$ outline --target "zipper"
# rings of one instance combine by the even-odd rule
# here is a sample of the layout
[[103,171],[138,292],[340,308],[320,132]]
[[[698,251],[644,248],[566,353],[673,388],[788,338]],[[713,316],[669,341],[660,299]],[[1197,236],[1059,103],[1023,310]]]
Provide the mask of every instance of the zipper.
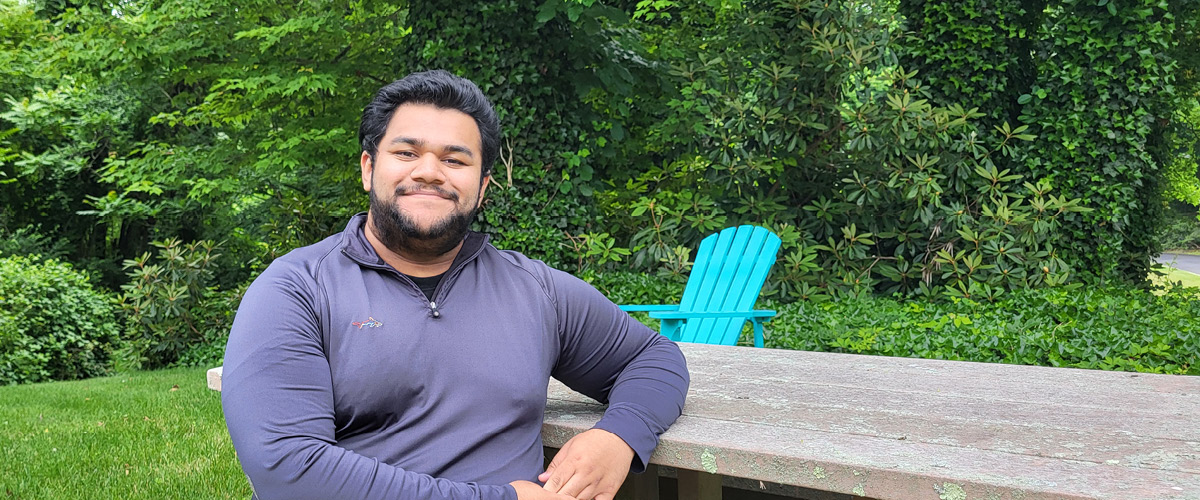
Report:
[[[472,254],[459,261],[458,265],[449,269],[439,282],[433,293],[434,300],[429,300],[428,305],[431,316],[435,318],[440,318],[441,314],[436,301],[440,296],[446,283],[457,277],[468,263],[474,260],[483,250],[487,243],[487,235],[482,235],[484,240]],[[411,286],[416,292],[418,297],[424,300],[424,293],[416,283],[411,279],[385,263],[381,264],[370,262],[366,262],[351,255],[343,248],[342,253],[351,259],[366,267],[375,269],[388,271]]]
[[486,237],[482,244],[470,255],[460,261],[458,265],[448,270],[435,288],[433,295],[433,299],[429,303],[431,313],[434,318],[440,318],[441,315],[436,300],[441,298],[442,292],[445,284],[457,278],[458,275],[467,264],[475,260],[483,250],[487,243]]

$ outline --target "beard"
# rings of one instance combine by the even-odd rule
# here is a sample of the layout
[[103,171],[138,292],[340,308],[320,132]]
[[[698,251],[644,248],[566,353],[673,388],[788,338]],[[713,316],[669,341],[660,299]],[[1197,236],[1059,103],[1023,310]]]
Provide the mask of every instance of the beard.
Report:
[[466,211],[457,209],[458,198],[455,194],[442,190],[436,186],[430,187],[457,204],[456,209],[431,225],[427,228],[422,228],[413,218],[398,207],[395,201],[413,188],[397,187],[391,198],[385,201],[379,197],[372,177],[372,188],[369,194],[371,218],[376,236],[387,248],[396,253],[416,257],[436,257],[450,252],[463,241],[478,210],[478,203],[473,203],[474,207]]

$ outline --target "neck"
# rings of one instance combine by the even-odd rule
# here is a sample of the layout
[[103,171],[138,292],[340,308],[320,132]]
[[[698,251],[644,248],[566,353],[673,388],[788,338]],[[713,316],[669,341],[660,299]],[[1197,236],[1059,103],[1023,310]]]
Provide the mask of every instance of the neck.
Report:
[[372,215],[368,212],[368,219],[363,226],[363,230],[368,241],[379,256],[389,265],[403,274],[416,277],[427,277],[439,275],[448,271],[463,244],[461,242],[448,252],[437,255],[421,255],[410,253],[402,253],[394,251],[385,245],[375,232]]

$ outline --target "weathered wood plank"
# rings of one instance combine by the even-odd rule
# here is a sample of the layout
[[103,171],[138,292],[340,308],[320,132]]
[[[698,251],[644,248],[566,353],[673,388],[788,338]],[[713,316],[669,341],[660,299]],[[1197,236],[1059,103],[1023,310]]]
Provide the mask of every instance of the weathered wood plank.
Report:
[[[757,425],[684,415],[664,436],[651,461],[662,465],[854,495],[863,495],[884,500],[938,500],[946,498],[1007,498],[1031,500],[1118,499],[1200,499],[1200,475],[1014,454],[976,448],[942,445],[868,436]],[[551,447],[592,426],[602,413],[602,405],[552,399],[547,411],[542,439]]]
[[[1037,406],[1032,404],[963,396],[889,392],[855,388],[843,388],[824,395],[805,395],[797,391],[771,391],[770,395],[746,391],[733,396],[727,393],[699,390],[693,393],[687,411],[689,415],[759,424],[868,435],[951,445],[972,446],[1009,452],[1086,460],[1102,463],[1115,460],[1171,470],[1200,471],[1200,451],[1195,444],[1200,438],[1193,430],[1198,423],[1195,415],[1165,415],[1156,417],[1124,413],[1115,408],[1097,411],[1058,405]],[[1156,450],[1155,454],[1146,455],[1146,450]],[[1152,398],[1144,403],[1153,404]]]
[[[684,415],[665,435],[651,462],[677,468],[688,478],[727,476],[885,500],[1024,499],[1200,500],[1200,378],[1140,374],[682,344],[694,380]],[[591,427],[601,417],[604,407],[552,381],[542,435],[545,446],[559,447],[575,434]],[[220,390],[220,368],[209,371],[209,386]],[[657,475],[645,474],[633,479],[653,479],[657,495]]]
[[207,385],[210,390],[221,391],[221,386],[223,367],[210,368],[206,373],[207,381]]
[[[1192,472],[1200,471],[1200,420],[1194,409],[1200,407],[1200,379],[1194,378],[1076,370],[855,356],[819,371],[809,369],[812,364],[785,367],[788,356],[753,354],[755,372],[750,376],[728,377],[728,370],[713,367],[735,365],[739,349],[714,350],[686,345],[685,351],[703,353],[704,359],[691,363],[693,384],[686,415],[831,432],[848,433],[1041,456]],[[1076,382],[1080,380],[1137,380],[1121,401],[1112,401],[1112,407],[1078,407],[1088,401],[1094,387]],[[988,386],[1010,386],[1004,395],[981,390],[981,395],[938,379],[953,377],[978,380],[960,364],[992,373]],[[865,382],[847,382],[845,374],[860,372],[857,361],[900,372],[892,376],[867,377]],[[1163,395],[1152,387],[1180,389],[1176,395],[1191,400],[1190,413],[1185,407],[1164,411]],[[1042,394],[1043,400],[1037,403],[1013,400],[1008,394]],[[552,386],[551,397],[579,400],[587,399]],[[1023,382],[1024,373],[1035,368],[1058,377],[1031,377],[1034,382]],[[945,387],[938,392],[905,389],[914,385],[925,387],[930,380]],[[830,353],[795,353],[798,359],[819,359]],[[805,371],[789,380],[778,374],[789,369]],[[922,370],[910,371],[913,360],[923,364]],[[843,385],[833,385],[831,379],[843,379]],[[870,384],[886,385],[883,390]]]
[[[1032,498],[1200,498],[1200,378],[786,351],[759,350],[684,344],[693,382],[684,416],[667,433],[654,460],[660,464],[798,486],[889,498],[954,498],[957,488],[992,499],[999,492]],[[552,383],[545,438],[553,439],[558,425],[569,438],[570,428],[591,426],[587,399]],[[796,473],[797,467],[806,467],[814,478]],[[879,494],[882,485],[891,496]]]
[[[820,384],[830,386],[871,387],[880,389],[932,393],[960,393],[1038,403],[1082,403],[1062,398],[1066,394],[1089,394],[1088,400],[1081,402],[1100,408],[1109,408],[1114,403],[1126,401],[1129,392],[1157,393],[1168,406],[1158,410],[1169,412],[1192,408],[1200,396],[1190,378],[1160,375],[1031,366],[1020,366],[1020,379],[1011,378],[1015,365],[871,356],[835,353],[777,350],[767,350],[754,354],[756,370],[751,374],[756,383],[786,380],[801,384],[817,383],[803,376],[808,372],[821,373]],[[724,371],[745,362],[744,347],[720,351],[704,350],[705,364],[694,367],[694,371]],[[1026,390],[1030,386],[1055,386],[1063,391],[1039,392]],[[920,377],[923,386],[911,386],[912,377]]]

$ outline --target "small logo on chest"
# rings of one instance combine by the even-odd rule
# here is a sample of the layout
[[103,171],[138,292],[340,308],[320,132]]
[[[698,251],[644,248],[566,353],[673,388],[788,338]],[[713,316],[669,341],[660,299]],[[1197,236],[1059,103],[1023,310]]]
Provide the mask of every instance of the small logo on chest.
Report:
[[365,321],[360,321],[352,322],[351,324],[361,330],[364,327],[370,328],[374,328],[384,326],[380,321],[376,320],[372,317],[370,317]]

